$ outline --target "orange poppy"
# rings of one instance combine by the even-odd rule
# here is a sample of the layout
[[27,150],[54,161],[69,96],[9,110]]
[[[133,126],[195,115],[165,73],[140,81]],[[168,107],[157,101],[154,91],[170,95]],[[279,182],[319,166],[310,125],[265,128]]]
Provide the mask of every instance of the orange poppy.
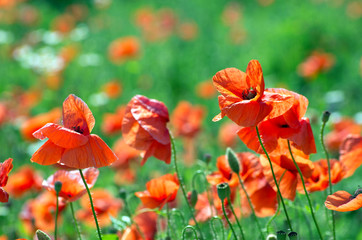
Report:
[[170,135],[166,125],[169,120],[169,116],[167,108],[163,103],[153,99],[148,99],[147,97],[140,95],[135,95],[128,104],[126,110],[123,120],[122,131],[125,142],[132,147],[143,152],[141,154],[143,158],[141,165],[143,165],[150,156],[153,156],[168,164],[171,162],[171,150]]
[[[116,217],[118,213],[122,208],[122,204],[121,200],[115,198],[107,191],[102,189],[92,190],[92,195],[94,207],[97,217],[99,224],[101,227],[109,225],[111,222],[110,216]],[[80,201],[82,208],[81,210],[77,211],[76,215],[78,220],[85,221],[88,225],[96,227],[94,221],[93,214],[90,208],[89,209],[90,204],[88,196],[83,196]]]
[[339,159],[341,163],[345,166],[346,170],[345,176],[344,177],[346,178],[353,175],[356,169],[359,168],[362,163],[362,137],[361,137],[357,135],[348,135],[345,139],[341,145],[340,150],[340,155]]
[[187,22],[183,23],[179,26],[178,33],[181,39],[185,40],[186,41],[190,41],[196,38],[197,36],[198,31],[198,27],[196,23],[191,21],[192,22]]
[[[58,181],[62,183],[62,187],[59,193],[59,197],[63,197],[66,200],[71,202],[75,201],[79,198],[86,193],[86,189],[84,185],[83,181],[78,170],[70,171],[62,170],[58,170],[46,180],[43,181],[43,187],[55,193],[55,189],[54,184]],[[99,174],[99,170],[95,168],[88,168],[83,171],[83,173],[86,181],[89,188],[93,187],[97,179]]]
[[235,134],[240,128],[240,126],[239,126],[233,122],[227,122],[223,124],[222,124],[219,130],[218,139],[219,144],[224,147],[231,147],[235,146],[238,140],[238,136],[239,135]]
[[[325,190],[329,185],[328,164],[326,159],[321,159],[321,160],[314,162],[313,161],[314,169],[312,175],[308,178],[305,179],[305,185],[308,192],[321,191]],[[343,179],[345,174],[345,168],[343,164],[337,160],[335,159],[330,159],[331,169],[331,180],[332,184],[336,184],[337,183]],[[299,185],[298,191],[304,195],[304,191],[301,185]]]
[[1,163],[0,164],[0,202],[8,202],[9,194],[2,188],[6,186],[8,179],[8,175],[11,170],[12,170],[13,166],[12,161],[14,160],[10,158]]
[[213,82],[215,87],[222,95],[219,96],[219,105],[221,113],[214,117],[213,121],[221,120],[224,116],[228,116],[234,122],[241,126],[248,127],[255,126],[263,120],[274,118],[283,114],[292,107],[294,99],[289,95],[264,90],[265,86],[262,70],[260,64],[257,60],[251,60],[248,65],[245,73],[235,68],[228,68],[217,72],[213,78]]
[[66,65],[72,61],[78,54],[80,50],[78,45],[73,44],[71,45],[67,45],[61,48],[58,55],[59,55],[60,58],[63,59],[63,60],[65,64]]
[[46,75],[42,77],[42,81],[45,83],[48,88],[54,90],[58,90],[60,87],[63,81],[63,76],[62,78],[61,72],[51,72],[53,73],[46,74]]
[[102,86],[103,92],[110,98],[114,99],[118,97],[119,97],[122,92],[122,87],[121,83],[117,80],[113,80],[108,82]]
[[318,51],[315,51],[311,53],[311,54],[307,59],[298,66],[298,73],[303,77],[309,78],[313,78],[317,76],[320,72],[329,70],[334,64],[335,60],[334,61],[334,56],[330,54]]
[[34,132],[38,130],[42,127],[47,123],[57,123],[60,121],[61,117],[61,111],[58,107],[46,113],[40,114],[26,120],[22,125],[20,129],[21,135],[22,133],[23,138],[29,141],[35,141],[36,139],[33,135]]
[[129,165],[130,162],[135,160],[139,157],[140,153],[139,151],[131,147],[126,144],[123,138],[119,138],[121,139],[117,140],[112,148],[118,159],[114,162],[111,166],[116,169],[125,169],[129,168],[130,164]]
[[[277,181],[280,182],[279,186],[282,196],[293,201],[295,197],[298,184],[302,184],[297,170],[292,160],[285,140],[279,140],[279,149],[274,154],[270,156],[272,163],[273,168]],[[292,152],[296,162],[301,170],[302,174],[305,178],[309,178],[312,175],[314,168],[313,162],[309,160],[309,156],[305,154],[301,151],[293,147],[292,148]],[[260,162],[263,167],[263,171],[266,178],[269,183],[276,192],[277,190],[273,178],[271,171],[269,162],[265,155],[260,155]]]
[[[291,96],[294,100],[292,107],[282,115],[275,118],[263,121],[258,124],[259,132],[263,141],[264,146],[267,152],[270,153],[278,147],[278,139],[281,138],[290,140],[294,146],[302,150],[306,154],[316,153],[316,148],[313,133],[310,124],[309,119],[303,117],[307,109],[308,101],[304,96],[284,89],[269,89],[270,92],[278,93]],[[247,147],[256,152],[261,154],[264,153],[259,141],[255,127],[243,127],[238,131],[238,135]]]
[[96,135],[90,133],[94,126],[95,120],[91,112],[86,103],[74,95],[69,95],[67,99],[63,102],[63,119],[64,127],[53,123],[48,123],[40,129],[33,133],[33,136],[41,140],[48,138],[48,139],[32,156],[31,161],[43,165],[49,165],[59,163],[72,168],[76,168],[80,169],[90,167],[100,167],[107,166],[114,162],[117,158],[104,141]]
[[139,41],[136,37],[130,36],[129,37],[125,37],[119,38],[113,41],[110,45],[108,49],[108,55],[110,60],[114,63],[122,63],[126,60],[137,57],[140,53],[140,45]]
[[341,212],[354,211],[360,209],[362,206],[362,193],[361,195],[362,190],[358,189],[354,195],[352,195],[345,191],[338,191],[333,194],[328,196],[325,202],[325,205],[328,209]]
[[6,191],[8,191],[12,197],[16,198],[20,198],[21,197],[26,193],[31,190],[40,191],[42,187],[42,182],[43,180],[41,176],[30,166],[23,166],[12,174],[10,178],[6,187]]
[[101,128],[102,128],[102,132],[108,135],[116,134],[122,130],[122,123],[126,108],[123,106],[120,107],[119,106],[114,114],[110,113],[107,113],[103,115],[103,122]]
[[52,24],[52,29],[62,34],[67,34],[72,31],[75,27],[76,22],[73,16],[69,14],[62,14],[53,19]]
[[0,126],[1,126],[6,122],[8,113],[8,109],[6,103],[4,102],[0,102]]
[[206,81],[204,81],[197,84],[195,89],[196,93],[197,96],[204,99],[209,99],[213,98],[216,94],[217,92],[214,87],[212,81],[208,80]]
[[228,26],[232,26],[236,24],[241,20],[242,16],[242,8],[239,2],[229,2],[225,7],[223,10],[222,15],[222,20],[224,24]]
[[135,195],[140,198],[144,206],[148,208],[157,208],[162,209],[165,204],[174,200],[175,200],[179,187],[179,183],[176,174],[167,174],[160,177],[153,179],[146,183],[147,190],[143,192],[136,192]]
[[345,117],[336,122],[332,123],[331,127],[332,131],[325,135],[325,143],[328,149],[331,151],[337,152],[339,149],[344,139],[350,134],[361,134],[362,130],[362,125],[355,122],[353,119]]
[[[137,225],[142,233],[141,235],[135,225],[129,226],[131,227],[126,228],[122,234],[120,234],[120,239],[123,240],[151,240],[155,239],[156,231],[157,233],[157,220],[158,216],[157,213],[150,211],[146,211],[148,212],[142,212],[136,215],[133,219],[133,220]],[[144,236],[144,238],[141,237]]]
[[[19,217],[22,221],[26,230],[29,234],[33,234],[37,229],[41,229],[43,231],[53,231],[55,224],[56,200],[56,196],[53,192],[45,191],[35,199],[28,200],[23,207]],[[62,198],[59,198],[59,203],[58,208],[60,213],[63,211],[66,205]],[[59,218],[58,223],[59,225]]]

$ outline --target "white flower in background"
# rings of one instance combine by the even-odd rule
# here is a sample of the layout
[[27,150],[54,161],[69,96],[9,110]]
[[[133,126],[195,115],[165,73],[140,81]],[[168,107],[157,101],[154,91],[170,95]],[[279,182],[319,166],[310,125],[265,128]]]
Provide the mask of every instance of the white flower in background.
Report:
[[359,124],[362,124],[362,112],[357,112],[354,117],[355,122]]
[[12,33],[8,31],[0,30],[0,44],[7,44],[13,42],[14,38],[13,34]]
[[84,66],[82,67],[91,66],[96,66],[100,65],[100,64],[102,60],[100,56],[101,55],[99,55],[95,53],[86,53],[88,54],[83,54],[78,57],[78,61],[79,65]]
[[339,103],[344,101],[344,92],[339,90],[334,90],[336,91],[330,91],[325,94],[325,99],[326,103],[330,104],[334,104]]
[[85,39],[89,34],[89,29],[87,25],[85,24],[80,24],[74,30],[73,29],[69,35],[69,38],[73,41],[81,41]]
[[93,94],[89,97],[89,103],[94,106],[101,106],[106,105],[109,101],[109,97],[103,92],[99,93]]
[[60,43],[63,39],[63,37],[57,32],[49,31],[47,31],[43,33],[42,39],[45,44],[50,45],[55,45]]

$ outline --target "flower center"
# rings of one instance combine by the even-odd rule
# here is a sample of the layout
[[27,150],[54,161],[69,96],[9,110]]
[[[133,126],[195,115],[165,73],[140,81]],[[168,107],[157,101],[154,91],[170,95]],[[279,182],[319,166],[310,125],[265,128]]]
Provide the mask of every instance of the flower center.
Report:
[[252,89],[243,90],[242,94],[242,98],[245,100],[250,100],[254,98],[257,94],[255,90],[251,88]]
[[77,127],[73,127],[73,130],[81,134],[83,134],[83,130],[79,127],[81,126],[75,126]]

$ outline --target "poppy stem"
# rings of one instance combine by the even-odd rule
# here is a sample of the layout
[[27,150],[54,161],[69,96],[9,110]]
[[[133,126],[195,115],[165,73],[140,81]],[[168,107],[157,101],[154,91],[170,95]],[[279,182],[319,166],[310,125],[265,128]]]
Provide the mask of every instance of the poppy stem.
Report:
[[217,232],[214,225],[214,221],[217,220],[220,222],[222,233],[222,239],[225,240],[225,236],[224,225],[220,217],[216,216],[214,216],[213,218],[212,216],[211,223],[211,227],[213,231],[214,235],[214,236],[218,236],[217,235],[216,231]]
[[205,239],[204,238],[204,237],[197,221],[194,215],[193,209],[190,204],[187,198],[186,192],[182,177],[179,172],[178,166],[177,164],[176,149],[174,141],[172,136],[170,134],[170,138],[172,149],[172,155],[173,157],[175,170],[179,181],[182,192],[183,195],[188,207],[192,217],[194,221],[198,231],[199,231],[201,240]]
[[96,214],[94,208],[94,206],[92,198],[90,191],[83,174],[82,169],[79,169],[80,174],[87,191],[90,202],[91,207],[94,219],[96,224],[98,236],[99,239],[102,240],[101,230],[99,226]]
[[80,231],[79,226],[75,217],[73,204],[74,203],[70,202],[70,206],[72,214],[73,219],[75,226],[78,236],[79,240],[83,240],[82,239]]
[[315,217],[313,207],[310,199],[309,196],[307,189],[306,189],[304,180],[303,175],[294,157],[291,149],[290,142],[291,141],[287,140],[288,144],[288,147],[290,154],[295,166],[297,169],[301,179],[304,191],[308,201],[310,209],[311,214],[318,232],[319,236],[321,240],[323,239],[322,235]]
[[189,225],[185,227],[182,232],[182,238],[183,240],[185,239],[185,235],[187,230],[190,229],[192,230],[195,238],[193,239],[198,239],[198,236],[196,231],[194,227],[190,225]]
[[[238,239],[234,229],[226,213],[224,204],[224,200],[221,200],[223,213],[230,227],[230,229],[231,229],[235,239],[237,240]],[[236,216],[235,218],[237,219]]]
[[236,174],[238,175],[239,182],[246,196],[250,207],[252,211],[253,215],[254,218],[260,233],[261,239],[265,239],[264,235],[262,230],[258,219],[256,215],[254,207],[247,192],[240,176],[240,174]]
[[213,213],[213,203],[211,199],[210,193],[209,191],[207,178],[204,172],[200,170],[198,170],[193,176],[192,181],[192,185],[193,189],[197,189],[195,188],[196,186],[195,181],[196,183],[196,178],[198,175],[202,175],[204,177],[205,185],[205,189],[207,196],[210,208],[211,215],[215,215]]
[[228,202],[230,203],[229,205],[232,212],[234,216],[238,226],[241,233],[242,239],[245,240],[245,238],[242,226],[239,221],[237,217],[233,208],[232,203],[230,197],[228,197]]
[[166,206],[167,216],[167,239],[171,239],[171,221],[169,208],[169,204],[167,202]]
[[182,224],[185,224],[185,219],[181,211],[175,208],[174,207],[171,211],[171,214],[175,216],[177,215],[181,218],[182,222]]
[[55,223],[54,238],[56,240],[57,240],[57,222],[58,218],[59,206],[59,202],[58,195],[59,197],[59,192],[57,192],[56,195],[56,210]]
[[284,200],[280,191],[278,183],[276,178],[275,175],[272,164],[271,160],[262,142],[259,131],[258,127],[256,125],[255,129],[256,128],[257,135],[261,146],[263,150],[266,155],[269,162],[275,185],[276,185],[278,194],[283,207],[287,222],[291,231],[293,231],[288,214],[288,213],[285,206]]
[[[329,195],[332,195],[333,193],[332,187],[331,172],[331,168],[329,156],[328,152],[325,146],[324,139],[324,132],[325,126],[327,121],[322,121],[322,124],[320,132],[320,139],[323,150],[325,154],[328,166],[329,185]],[[333,239],[336,240],[335,221],[335,212],[331,210],[332,218],[332,225]]]

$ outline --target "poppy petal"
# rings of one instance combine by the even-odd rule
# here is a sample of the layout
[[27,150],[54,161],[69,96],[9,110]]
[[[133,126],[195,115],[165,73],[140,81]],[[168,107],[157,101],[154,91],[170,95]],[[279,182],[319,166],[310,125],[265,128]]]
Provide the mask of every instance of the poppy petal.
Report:
[[316,153],[316,147],[314,138],[310,123],[308,118],[303,118],[300,122],[300,128],[296,134],[294,134],[290,137],[288,139],[292,141],[294,146],[299,149],[300,149],[307,155],[309,155],[313,153]]
[[91,111],[87,105],[83,100],[76,96],[72,94],[67,97],[63,103],[63,122],[65,127],[69,129],[73,129],[79,131],[85,135],[89,135],[93,128],[95,124],[95,120],[93,115]]
[[13,168],[13,164],[12,163],[13,159],[11,158],[10,158],[1,163],[0,164],[0,187],[4,187],[7,183],[8,179],[8,175],[12,169]]
[[248,86],[253,88],[256,92],[257,93],[255,99],[256,100],[261,96],[263,95],[264,90],[265,86],[262,69],[260,64],[259,61],[255,60],[251,60],[248,64],[246,71],[246,81]]
[[88,138],[88,144],[75,148],[65,150],[60,162],[61,163],[73,168],[81,169],[89,167],[94,167],[98,168],[102,167],[107,166],[114,162],[117,158],[110,148],[108,146],[101,138],[96,135],[92,134],[87,136]]
[[8,202],[9,196],[9,195],[4,189],[0,187],[0,202]]
[[136,192],[135,195],[141,200],[143,205],[148,208],[152,208],[151,209],[159,207],[162,202],[152,197],[148,191],[144,191],[146,192]]
[[216,89],[224,96],[234,100],[234,101],[238,101],[242,100],[242,94],[243,90],[247,89],[251,88],[250,87],[245,80],[246,78],[246,74],[238,69],[234,68],[227,68],[216,73],[213,78],[213,83]]
[[265,120],[275,118],[284,114],[285,113],[292,107],[294,102],[294,98],[292,97],[293,96],[276,93],[269,92],[268,89],[266,89],[261,99],[262,102],[266,102],[264,103],[269,106],[270,110],[265,116]]
[[362,206],[362,194],[357,195],[354,199],[352,195],[345,191],[338,191],[333,194],[328,196],[326,202],[325,200],[325,205],[328,209],[337,211],[341,212],[354,211],[360,209]]
[[171,147],[170,143],[164,145],[156,141],[154,141],[143,155],[143,159],[142,160],[141,165],[145,165],[144,164],[149,157],[153,156],[158,159],[163,161],[167,164],[170,164],[171,160]]
[[356,170],[356,169],[360,167],[362,163],[362,137],[360,137],[356,135],[349,135],[342,143],[340,149],[340,159],[341,163],[346,166],[346,173],[345,178],[346,178],[352,175]]
[[87,143],[89,139],[85,136],[77,132],[53,123],[48,123],[40,129],[33,133],[33,136],[41,140],[47,138],[56,145],[61,147],[64,148],[73,148],[78,147]]
[[30,160],[37,163],[41,165],[51,165],[57,163],[61,158],[64,151],[64,148],[58,146],[49,140],[48,140],[34,153]]

